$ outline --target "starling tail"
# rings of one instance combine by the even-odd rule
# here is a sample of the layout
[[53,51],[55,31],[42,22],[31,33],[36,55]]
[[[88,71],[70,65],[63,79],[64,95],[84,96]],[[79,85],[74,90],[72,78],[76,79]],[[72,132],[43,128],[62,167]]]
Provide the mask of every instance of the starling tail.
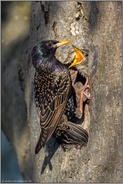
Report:
[[56,128],[54,134],[53,134],[54,136],[57,140],[59,142],[63,145],[62,146],[65,150],[70,148],[73,147],[81,148],[83,146],[87,144],[88,140],[88,134],[86,130],[85,130],[80,126],[74,123],[70,122],[67,121],[67,118],[63,118],[66,116],[62,116],[62,118],[60,122]]
[[41,129],[41,131],[39,139],[37,144],[35,148],[35,154],[37,154],[44,145],[45,144],[45,140],[47,140],[48,133],[46,129]]

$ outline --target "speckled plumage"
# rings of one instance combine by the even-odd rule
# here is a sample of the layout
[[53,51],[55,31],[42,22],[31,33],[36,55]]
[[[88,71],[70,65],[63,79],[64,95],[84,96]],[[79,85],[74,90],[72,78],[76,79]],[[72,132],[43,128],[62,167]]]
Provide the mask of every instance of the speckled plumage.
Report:
[[86,145],[88,141],[88,135],[87,131],[83,129],[80,125],[70,122],[64,114],[60,120],[60,122],[56,128],[54,134],[53,133],[54,137],[58,140],[57,141],[61,143],[62,147],[65,151],[70,149],[73,148],[81,148],[81,147]]
[[[33,48],[31,54],[33,66],[35,67],[34,86],[34,90],[36,107],[38,115],[40,119],[41,132],[40,135],[38,142],[35,149],[35,151],[36,155],[53,134],[56,128],[61,121],[60,121],[62,117],[70,103],[70,108],[73,110],[69,112],[73,114],[70,116],[73,116],[74,112],[74,105],[71,93],[72,91],[72,86],[70,74],[68,68],[55,58],[56,44],[60,42],[52,40],[51,40],[47,41],[43,41],[39,43],[35,46]],[[66,139],[69,139],[71,133],[72,133],[72,142],[74,142],[74,139],[73,132],[66,133],[64,132],[68,138]],[[69,123],[69,128],[70,126],[73,130],[74,124],[72,124],[73,128]],[[83,130],[81,129],[82,130],[78,133],[83,134]],[[62,125],[58,127],[60,127],[61,131],[62,129]],[[66,119],[66,124],[68,123]],[[87,131],[84,131],[84,135],[85,133]],[[68,119],[69,121],[69,117],[68,115]]]

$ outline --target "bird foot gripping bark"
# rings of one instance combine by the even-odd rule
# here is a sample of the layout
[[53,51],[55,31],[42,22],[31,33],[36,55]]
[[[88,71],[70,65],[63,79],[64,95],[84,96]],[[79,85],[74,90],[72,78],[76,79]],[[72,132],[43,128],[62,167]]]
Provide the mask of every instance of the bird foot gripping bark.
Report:
[[84,102],[88,102],[89,101],[91,97],[90,90],[89,80],[88,75],[86,78],[85,76],[85,81],[86,79],[84,86],[81,81],[76,82],[77,76],[78,71],[70,70],[71,77],[72,81],[72,85],[75,91],[76,97],[77,107],[75,113],[77,117],[77,118],[81,119],[81,118],[83,114],[83,108]]
[[76,109],[76,113],[78,113],[77,116],[78,114],[78,118],[81,118],[83,113],[83,103],[89,100],[90,100],[90,92],[89,91],[90,87],[88,83],[88,78],[87,76],[85,84],[82,86],[82,83],[78,82],[77,84],[76,82],[75,88],[74,88],[76,92],[76,98],[79,104],[78,112],[77,111]]

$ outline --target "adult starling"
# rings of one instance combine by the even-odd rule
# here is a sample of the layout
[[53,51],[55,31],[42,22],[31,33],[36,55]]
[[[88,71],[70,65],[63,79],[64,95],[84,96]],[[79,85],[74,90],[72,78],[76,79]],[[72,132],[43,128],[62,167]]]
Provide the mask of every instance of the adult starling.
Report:
[[39,139],[35,149],[35,151],[36,155],[49,139],[53,133],[61,117],[67,102],[68,97],[70,92],[71,83],[69,71],[62,63],[55,58],[55,52],[58,47],[69,43],[69,41],[64,41],[60,42],[53,40],[49,40],[47,41],[43,41],[34,46],[31,52],[32,61],[34,68],[35,66],[34,87],[34,88],[36,108],[40,119],[41,131]]
[[[62,130],[64,129],[64,124],[66,125],[65,126],[69,127],[69,131],[68,129],[64,130],[64,136],[62,133],[62,140],[65,144],[65,140],[66,140],[71,144],[76,144],[77,140],[79,145],[83,142],[87,142],[88,133],[83,129],[71,123],[67,123],[68,119],[62,123],[61,122],[62,117],[64,113],[66,106],[69,102],[70,101],[71,106],[74,110],[74,101],[71,101],[71,96],[73,99],[73,91],[70,73],[67,67],[55,58],[55,52],[58,47],[69,43],[69,41],[64,41],[60,42],[52,40],[47,40],[49,41],[43,41],[34,46],[31,53],[32,61],[33,65],[35,68],[34,86],[35,100],[37,112],[39,116],[40,120],[41,131],[39,139],[35,149],[35,153],[37,154],[40,150],[42,148],[52,135],[57,127],[57,126],[60,127],[60,131],[63,132]],[[73,114],[73,109],[72,112]]]

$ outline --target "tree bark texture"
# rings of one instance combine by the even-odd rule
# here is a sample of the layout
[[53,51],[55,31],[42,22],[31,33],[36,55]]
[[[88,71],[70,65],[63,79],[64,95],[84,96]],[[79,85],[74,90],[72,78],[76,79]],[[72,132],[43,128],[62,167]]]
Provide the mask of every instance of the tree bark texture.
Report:
[[[26,168],[30,173],[24,175],[26,179],[30,177],[33,182],[122,182],[122,153],[121,155],[122,148],[121,139],[122,135],[121,128],[122,130],[121,117],[121,77],[122,69],[121,58],[122,60],[121,49],[122,17],[121,12],[122,6],[121,2],[45,2],[32,2],[32,9],[30,33],[26,49],[23,53],[19,61],[19,75],[26,103],[27,113],[27,120],[30,132],[30,150],[29,158],[27,162]],[[89,61],[93,60],[92,53],[93,55],[92,45],[98,47],[97,69],[95,75],[91,76],[92,90],[92,100],[90,112],[91,116],[89,128],[89,141],[86,147],[83,147],[81,150],[73,149],[65,153],[60,146],[56,142],[53,138],[49,139],[47,146],[49,153],[48,155],[42,148],[38,155],[35,155],[34,151],[40,132],[39,120],[36,112],[33,91],[34,69],[31,62],[30,55],[31,49],[37,41],[48,40],[48,39],[63,40],[72,40],[72,43],[79,48],[86,48],[90,50],[90,54]],[[63,61],[67,57],[70,47],[66,46],[58,49],[57,58]]]

